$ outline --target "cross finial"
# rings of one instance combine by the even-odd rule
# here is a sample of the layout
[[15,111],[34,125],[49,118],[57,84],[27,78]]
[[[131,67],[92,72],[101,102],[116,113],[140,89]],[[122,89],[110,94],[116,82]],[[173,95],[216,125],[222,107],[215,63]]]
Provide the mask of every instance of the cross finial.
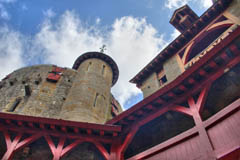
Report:
[[104,52],[106,49],[106,45],[104,43],[100,49],[100,52],[103,53],[104,53]]

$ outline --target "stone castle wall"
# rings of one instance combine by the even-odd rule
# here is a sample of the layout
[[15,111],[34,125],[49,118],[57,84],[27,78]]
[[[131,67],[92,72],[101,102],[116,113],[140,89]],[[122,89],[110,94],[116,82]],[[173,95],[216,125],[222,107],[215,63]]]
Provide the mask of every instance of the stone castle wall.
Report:
[[[112,82],[112,75],[111,68],[106,63],[101,60],[95,59],[89,59],[82,63],[78,71],[64,67],[60,74],[60,79],[56,82],[49,81],[46,79],[55,66],[51,65],[39,65],[20,69],[13,72],[0,82],[0,111],[9,113],[41,117],[87,122],[99,123],[103,123],[112,118],[111,111],[111,95],[110,90]],[[77,108],[68,107],[72,104]],[[92,62],[91,66],[87,65]]]
[[[62,106],[65,100],[74,78],[77,72],[73,70],[69,69],[64,69],[64,70],[60,79],[57,83],[49,82],[46,79],[48,75],[52,70],[53,66],[51,65],[40,65],[38,66],[28,67],[20,69],[11,73],[7,79],[1,81],[0,98],[0,110],[3,112],[26,115],[44,117],[59,118],[59,114]],[[31,95],[27,95],[26,91],[26,86],[29,90]]]

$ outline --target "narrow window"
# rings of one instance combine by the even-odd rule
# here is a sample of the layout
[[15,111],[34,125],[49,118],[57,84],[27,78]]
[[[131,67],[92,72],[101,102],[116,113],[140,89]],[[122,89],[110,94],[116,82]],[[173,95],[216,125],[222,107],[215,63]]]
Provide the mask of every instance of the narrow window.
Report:
[[29,85],[25,85],[25,94],[26,96],[30,96],[31,94],[31,90]]
[[95,107],[97,102],[97,99],[99,95],[97,92],[95,97],[93,106]]
[[102,70],[102,75],[104,75],[105,69],[105,65],[103,65]]
[[89,71],[89,67],[91,66],[92,62],[89,62],[88,66],[87,67],[87,71]]
[[19,104],[21,102],[21,98],[16,98],[16,99],[9,109],[6,111],[10,112],[14,112],[16,108]]

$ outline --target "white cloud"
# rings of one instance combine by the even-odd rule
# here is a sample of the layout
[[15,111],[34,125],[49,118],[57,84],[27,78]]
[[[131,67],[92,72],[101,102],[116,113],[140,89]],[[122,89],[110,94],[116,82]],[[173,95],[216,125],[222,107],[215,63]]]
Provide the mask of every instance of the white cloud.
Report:
[[175,9],[180,7],[186,4],[190,1],[192,0],[167,0],[165,4],[166,7],[170,9]]
[[170,9],[176,9],[183,6],[183,5],[188,4],[190,3],[188,2],[194,2],[196,4],[200,4],[200,7],[207,8],[209,8],[212,4],[212,0],[166,0],[165,3],[165,7],[169,8]]
[[6,27],[1,27],[0,30],[0,65],[1,63],[0,72],[0,79],[4,78],[5,76],[15,70],[23,66],[22,53],[23,55],[23,47],[21,37],[22,36],[18,33],[10,30]]
[[103,43],[101,36],[97,35],[91,27],[84,28],[79,19],[76,15],[71,12],[67,11],[59,20],[58,22],[54,24],[48,19],[46,20],[41,28],[41,30],[36,36],[35,40],[35,44],[39,47],[46,58],[46,63],[53,63],[59,65],[71,67],[73,63],[80,54],[87,51],[94,50],[99,50],[99,48]]
[[119,67],[120,73],[119,79],[117,83],[113,88],[113,92],[116,98],[123,104],[132,96],[141,93],[134,84],[130,84],[128,81],[136,74],[157,54],[160,49],[166,42],[164,41],[162,36],[157,35],[157,32],[155,28],[146,22],[147,21],[143,18],[123,17],[119,19],[116,19],[110,30],[107,32],[95,27],[90,26],[83,24],[77,16],[72,12],[67,11],[59,20],[58,22],[54,24],[47,18],[40,31],[35,38],[35,44],[44,56],[47,63],[51,63],[63,66],[71,67],[78,56],[85,52],[92,51],[99,51],[99,48],[104,44],[106,44],[107,48],[106,54],[110,55],[115,60]]
[[140,93],[140,91],[135,85],[128,82],[134,76],[159,52],[162,47],[166,45],[162,35],[158,35],[157,31],[152,25],[147,23],[145,18],[136,18],[129,16],[116,19],[107,32],[105,27],[101,28],[95,28],[99,25],[91,26],[83,23],[75,13],[67,11],[54,23],[53,23],[48,15],[46,15],[46,19],[40,28],[39,33],[32,37],[23,36],[16,32],[10,30],[6,27],[0,29],[0,60],[1,66],[0,77],[2,78],[6,75],[30,62],[35,61],[36,57],[42,57],[44,63],[50,63],[65,67],[71,67],[77,57],[86,52],[91,51],[99,51],[99,49],[104,43],[107,47],[106,54],[110,55],[115,60],[118,65],[120,72],[119,80],[112,90],[115,96],[123,106],[131,97]]
[[50,9],[44,10],[43,13],[44,16],[50,18],[54,17],[56,14],[51,8]]
[[[77,57],[86,52],[91,51],[99,51],[99,48],[104,44],[106,44],[107,48],[106,54],[110,55],[115,60],[119,67],[120,73],[119,80],[112,90],[115,96],[120,102],[122,105],[127,102],[128,99],[140,93],[140,91],[135,85],[128,82],[134,76],[159,53],[160,50],[167,44],[162,35],[159,35],[156,29],[143,18],[136,18],[129,16],[123,17],[115,20],[108,31],[106,31],[106,26],[102,28],[98,25],[90,26],[82,22],[78,16],[74,12],[67,11],[56,21],[53,23],[51,18],[57,14],[51,9],[43,11],[43,13],[46,19],[40,28],[39,33],[32,37],[23,37],[20,33],[12,31],[6,27],[0,28],[0,61],[1,65],[0,74],[0,78],[23,66],[30,61],[36,61],[35,58],[40,56],[44,61],[44,63],[50,63],[62,66],[71,67]],[[0,0],[0,18],[10,19],[10,17],[4,5],[15,2],[15,0]],[[193,0],[167,0],[166,6],[171,9],[179,7]],[[171,39],[175,39],[180,33],[176,29],[171,35]],[[205,7],[210,5],[209,1],[205,0],[201,0],[197,3],[201,3]],[[96,24],[100,23],[102,19],[98,18],[96,20]]]
[[110,40],[108,44],[110,53],[117,62],[119,66],[120,72],[120,77],[119,81],[113,90],[118,100],[123,104],[129,98],[133,95],[135,95],[140,92],[135,85],[129,83],[128,81],[134,76],[148,63],[154,58],[161,48],[165,43],[162,36],[158,36],[156,30],[149,23],[148,25],[144,18],[140,19],[135,18],[131,17],[123,17],[115,21],[112,32],[110,33],[109,40]]
[[202,4],[204,8],[208,8],[213,4],[212,1],[213,0],[200,0],[200,1]]

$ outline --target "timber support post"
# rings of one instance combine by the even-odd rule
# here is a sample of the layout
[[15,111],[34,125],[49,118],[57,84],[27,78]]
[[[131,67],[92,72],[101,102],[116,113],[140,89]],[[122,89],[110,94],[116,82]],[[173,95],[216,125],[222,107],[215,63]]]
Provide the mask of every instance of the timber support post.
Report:
[[137,132],[139,128],[139,124],[136,124],[126,135],[124,139],[120,137],[116,142],[112,144],[110,156],[110,160],[124,160],[124,153],[126,150],[128,146],[131,142]]
[[202,119],[200,113],[205,103],[209,88],[210,88],[210,85],[208,85],[208,86],[201,90],[196,103],[193,98],[194,97],[189,97],[188,99],[188,103],[192,113],[195,124],[199,133],[200,141],[202,147],[201,148],[202,155],[204,155],[206,159],[212,160],[216,160],[216,157],[214,153],[214,150],[205,127],[204,127]]
[[3,132],[7,148],[7,150],[2,158],[2,160],[11,160],[14,154],[14,152],[22,148],[36,140],[40,138],[41,136],[40,134],[36,134],[22,140],[21,139],[23,135],[23,133],[18,133],[16,137],[12,140],[14,141],[11,140],[10,135],[8,131],[5,131]]

